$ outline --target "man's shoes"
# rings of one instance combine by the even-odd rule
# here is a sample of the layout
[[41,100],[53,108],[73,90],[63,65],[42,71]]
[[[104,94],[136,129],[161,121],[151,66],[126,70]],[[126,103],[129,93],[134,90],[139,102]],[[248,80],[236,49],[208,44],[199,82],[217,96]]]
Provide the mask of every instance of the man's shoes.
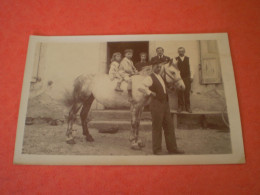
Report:
[[178,113],[182,112],[182,107],[178,107],[177,111]]
[[174,149],[176,150],[170,151],[168,153],[173,155],[176,154],[184,154],[184,151],[178,149]]
[[186,110],[187,112],[192,113],[192,112],[191,108],[186,108]]

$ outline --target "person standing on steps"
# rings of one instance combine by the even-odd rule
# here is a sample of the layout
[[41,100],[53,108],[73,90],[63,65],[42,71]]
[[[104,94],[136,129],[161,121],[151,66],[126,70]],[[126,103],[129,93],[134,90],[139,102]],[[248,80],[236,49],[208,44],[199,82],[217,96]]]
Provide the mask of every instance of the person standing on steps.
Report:
[[156,51],[157,55],[153,57],[152,58],[150,63],[153,65],[158,64],[165,62],[166,63],[170,61],[170,57],[164,55],[164,49],[162,47],[158,47],[157,49],[156,47]]
[[184,82],[185,86],[185,90],[183,91],[178,91],[178,108],[177,112],[181,112],[185,109],[187,112],[192,113],[191,107],[190,104],[190,100],[191,84],[193,81],[193,72],[191,68],[190,63],[189,57],[185,56],[185,48],[183,47],[179,47],[178,50],[179,57],[176,57],[177,63],[177,65],[180,71],[181,77]]

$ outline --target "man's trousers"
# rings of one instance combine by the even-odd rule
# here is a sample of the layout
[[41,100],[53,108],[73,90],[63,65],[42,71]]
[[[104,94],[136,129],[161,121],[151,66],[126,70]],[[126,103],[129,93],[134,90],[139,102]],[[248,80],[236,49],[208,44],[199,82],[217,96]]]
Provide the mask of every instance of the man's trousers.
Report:
[[180,91],[176,92],[178,93],[178,107],[183,107],[181,108],[189,109],[190,107],[190,97],[191,83],[190,78],[183,78],[183,81],[185,85],[185,89],[184,91]]
[[152,117],[152,148],[154,153],[155,153],[161,150],[162,140],[162,128],[164,131],[166,146],[168,151],[171,152],[177,149],[176,139],[175,134],[173,122],[170,111],[169,102],[167,101],[162,102],[154,98],[153,98],[150,104],[150,109]]

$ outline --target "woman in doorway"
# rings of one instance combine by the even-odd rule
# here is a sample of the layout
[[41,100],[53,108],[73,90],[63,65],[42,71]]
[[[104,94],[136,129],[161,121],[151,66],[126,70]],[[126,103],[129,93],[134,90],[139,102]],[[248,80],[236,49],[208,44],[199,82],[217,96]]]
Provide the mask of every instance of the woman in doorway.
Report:
[[147,53],[143,52],[141,52],[140,55],[140,61],[135,64],[136,69],[139,71],[141,71],[143,67],[148,66],[149,65],[147,61]]

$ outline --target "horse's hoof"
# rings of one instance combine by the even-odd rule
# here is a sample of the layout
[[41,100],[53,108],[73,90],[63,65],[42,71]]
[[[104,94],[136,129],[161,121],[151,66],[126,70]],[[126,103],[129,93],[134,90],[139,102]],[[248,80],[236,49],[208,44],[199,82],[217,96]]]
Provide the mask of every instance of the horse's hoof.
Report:
[[141,150],[141,148],[138,143],[132,143],[131,148],[131,149],[136,150]]
[[69,144],[75,144],[76,143],[74,139],[71,139],[66,141],[68,145]]
[[94,140],[92,136],[86,136],[86,141],[91,142],[95,141]]
[[135,137],[132,135],[130,135],[129,140],[131,142],[135,140]]

